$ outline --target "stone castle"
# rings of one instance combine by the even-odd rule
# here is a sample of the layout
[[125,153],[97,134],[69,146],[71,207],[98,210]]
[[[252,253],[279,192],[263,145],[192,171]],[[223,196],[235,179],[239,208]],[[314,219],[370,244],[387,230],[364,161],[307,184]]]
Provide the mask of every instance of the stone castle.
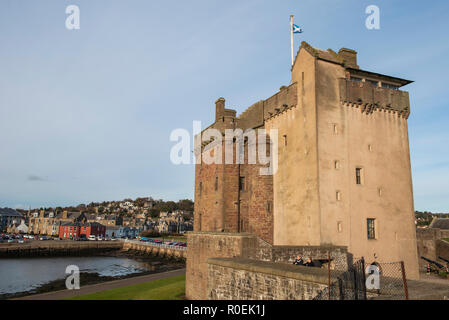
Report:
[[[215,122],[209,127],[220,130],[240,128],[244,130],[260,128],[278,130],[278,170],[272,175],[259,175],[260,164],[196,164],[194,230],[199,233],[244,233],[254,235],[274,246],[344,246],[353,256],[382,261],[404,261],[407,275],[411,279],[418,279],[418,263],[407,120],[410,112],[409,93],[398,89],[412,81],[360,69],[357,63],[357,51],[343,48],[338,51],[317,49],[302,41],[291,71],[292,79],[290,86],[282,86],[278,92],[269,98],[255,103],[238,117],[233,109],[227,109],[223,98],[217,99]],[[212,143],[202,142],[201,153],[213,152]],[[249,143],[245,140],[245,151]]]

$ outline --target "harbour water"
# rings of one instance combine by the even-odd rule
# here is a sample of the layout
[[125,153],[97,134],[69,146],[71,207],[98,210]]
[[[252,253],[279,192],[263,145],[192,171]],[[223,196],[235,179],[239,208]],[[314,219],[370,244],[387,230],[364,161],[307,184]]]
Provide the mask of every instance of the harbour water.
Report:
[[135,259],[128,257],[117,257],[100,256],[96,257],[53,257],[31,258],[12,258],[0,259],[0,295],[5,294],[12,294],[20,292],[31,291],[49,282],[65,278],[69,275],[65,273],[67,266],[71,265],[75,265],[79,267],[80,273],[95,273],[102,277],[118,277],[147,272],[155,270],[155,262]]

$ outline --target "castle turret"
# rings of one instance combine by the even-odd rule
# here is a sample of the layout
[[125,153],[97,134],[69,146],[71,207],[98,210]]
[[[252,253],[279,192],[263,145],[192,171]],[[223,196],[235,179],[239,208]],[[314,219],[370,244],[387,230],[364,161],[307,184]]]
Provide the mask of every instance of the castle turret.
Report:
[[217,122],[223,119],[225,112],[225,99],[222,97],[221,97],[215,102],[216,108],[216,116],[215,121]]

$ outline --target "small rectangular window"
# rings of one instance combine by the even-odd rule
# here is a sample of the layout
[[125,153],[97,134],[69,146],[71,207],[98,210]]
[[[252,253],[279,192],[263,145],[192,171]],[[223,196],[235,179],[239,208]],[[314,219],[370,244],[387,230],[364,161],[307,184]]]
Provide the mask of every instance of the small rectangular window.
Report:
[[342,231],[342,223],[343,222],[339,221],[337,223],[337,230],[340,234]]
[[214,187],[216,192],[218,189],[218,177],[216,177],[215,180],[215,186]]
[[284,139],[284,146],[287,146],[287,135],[283,135]]
[[273,202],[269,201],[267,203],[267,212],[270,213],[272,212],[272,203]]
[[339,160],[335,160],[334,163],[334,168],[338,170],[340,168],[340,164]]
[[394,90],[398,90],[399,87],[395,85],[390,84],[382,82],[381,84],[382,88],[385,88]]
[[362,183],[362,168],[356,168],[356,184],[361,185]]
[[351,76],[350,79],[351,81],[360,82],[362,81],[362,78],[355,77]]
[[376,239],[375,224],[375,219],[371,218],[368,218],[367,221],[367,233],[368,239]]
[[336,200],[339,201],[341,200],[341,193],[342,192],[338,191],[336,193]]
[[239,177],[239,190],[241,191],[245,190],[245,177]]

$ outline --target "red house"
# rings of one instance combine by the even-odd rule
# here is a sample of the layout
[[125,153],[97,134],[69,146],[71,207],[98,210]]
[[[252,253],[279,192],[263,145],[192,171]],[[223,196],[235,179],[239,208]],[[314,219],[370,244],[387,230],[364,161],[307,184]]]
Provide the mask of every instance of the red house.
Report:
[[67,222],[59,225],[59,238],[70,239],[77,237],[83,237],[87,238],[91,235],[105,237],[106,227],[96,222],[87,223],[75,222]]

